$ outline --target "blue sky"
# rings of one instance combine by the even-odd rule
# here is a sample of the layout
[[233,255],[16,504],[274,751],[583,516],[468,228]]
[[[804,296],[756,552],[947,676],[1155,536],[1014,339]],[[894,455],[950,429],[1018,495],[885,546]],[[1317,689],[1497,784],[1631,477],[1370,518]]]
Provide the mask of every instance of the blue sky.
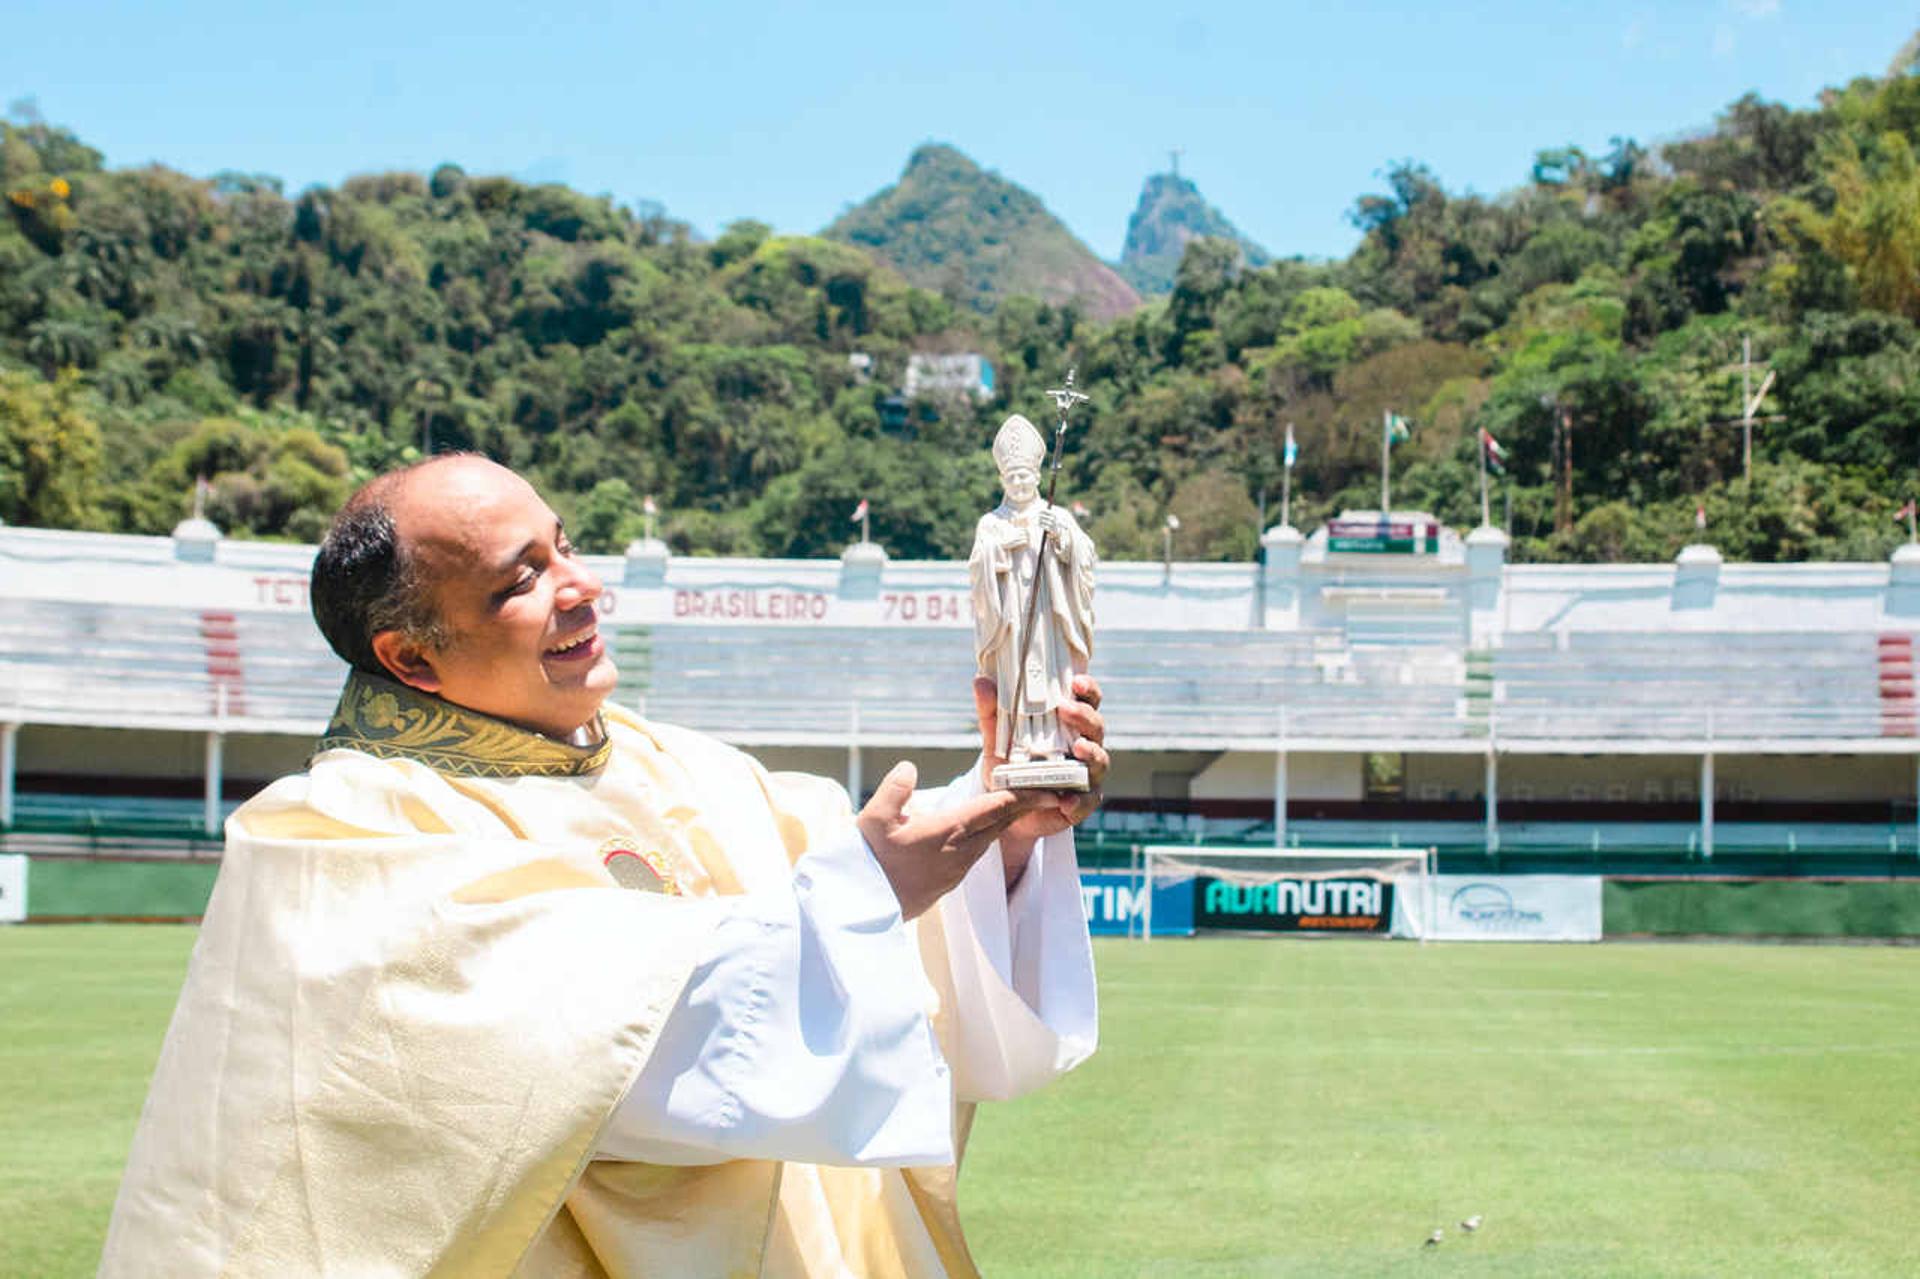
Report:
[[1882,71],[1920,18],[1897,0],[1666,0],[1662,3],[1298,4],[864,4],[819,8],[732,4],[468,3],[246,6],[190,0],[167,6],[7,0],[0,28],[0,103],[32,96],[47,119],[72,126],[118,166],[156,160],[198,175],[229,168],[277,174],[291,190],[361,172],[458,162],[472,172],[504,172],[662,204],[709,235],[734,218],[756,216],[785,231],[811,231],[896,178],[914,144],[946,140],[1038,194],[1101,256],[1116,257],[1142,179],[1183,148],[1182,170],[1247,233],[1278,254],[1344,255],[1355,238],[1343,215],[1393,159],[1422,159],[1452,188],[1494,194],[1523,180],[1535,150],[1569,142],[1602,152],[1613,134],[1657,142],[1709,124],[1718,110],[1747,90],[1795,105],[1811,104],[1821,87]]

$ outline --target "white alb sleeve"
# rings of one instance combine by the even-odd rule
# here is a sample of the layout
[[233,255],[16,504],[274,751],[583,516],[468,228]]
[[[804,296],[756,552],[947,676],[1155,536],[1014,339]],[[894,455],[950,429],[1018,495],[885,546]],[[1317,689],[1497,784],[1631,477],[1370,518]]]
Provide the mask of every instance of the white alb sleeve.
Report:
[[845,838],[796,861],[791,888],[728,899],[729,909],[629,1093],[617,1107],[597,1146],[599,1158],[685,1165],[758,1158],[846,1165],[920,1166],[952,1163],[952,1086],[928,1017],[935,1001],[892,889],[863,839],[850,823]]
[[[940,935],[935,945],[944,952],[950,1019],[946,1045],[957,1097],[963,1101],[1007,1100],[1038,1088],[1083,1062],[1097,1048],[1097,992],[1073,835],[1071,829],[1041,840],[1011,894],[997,843],[974,865],[960,885],[936,904]],[[916,793],[914,803],[925,811],[937,811],[982,793],[977,766],[944,788]]]

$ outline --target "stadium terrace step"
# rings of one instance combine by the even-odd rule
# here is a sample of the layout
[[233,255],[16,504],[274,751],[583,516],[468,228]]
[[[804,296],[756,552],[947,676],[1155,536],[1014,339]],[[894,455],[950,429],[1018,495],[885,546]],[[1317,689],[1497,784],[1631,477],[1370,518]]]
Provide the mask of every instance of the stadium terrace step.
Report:
[[[1514,632],[1472,651],[1457,630],[1373,617],[1360,630],[1102,631],[1095,665],[1114,707],[1125,707],[1114,737],[1130,749],[1268,749],[1279,737],[1341,749],[1470,749],[1489,739],[1505,750],[1553,749],[1562,741],[1724,743],[1881,743],[1914,734],[1912,634],[1895,630],[1743,632],[1655,630]],[[0,597],[0,714],[15,722],[314,734],[331,711],[344,672],[303,611],[212,611],[193,606],[41,601]],[[650,715],[756,745],[846,743],[856,718],[863,741],[963,747],[974,730],[966,690],[974,667],[967,630],[950,626],[916,634],[907,660],[895,629],[609,623],[623,679],[615,698]]]

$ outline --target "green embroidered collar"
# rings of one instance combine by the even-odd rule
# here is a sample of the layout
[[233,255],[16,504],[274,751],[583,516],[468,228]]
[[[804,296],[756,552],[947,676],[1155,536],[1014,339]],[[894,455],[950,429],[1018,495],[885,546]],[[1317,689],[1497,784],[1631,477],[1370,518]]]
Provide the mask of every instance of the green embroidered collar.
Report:
[[579,776],[601,770],[612,750],[603,719],[596,717],[599,740],[592,746],[575,746],[421,692],[400,683],[355,670],[350,675],[335,712],[315,751],[350,749],[385,758],[413,759],[447,775],[501,778],[525,776]]

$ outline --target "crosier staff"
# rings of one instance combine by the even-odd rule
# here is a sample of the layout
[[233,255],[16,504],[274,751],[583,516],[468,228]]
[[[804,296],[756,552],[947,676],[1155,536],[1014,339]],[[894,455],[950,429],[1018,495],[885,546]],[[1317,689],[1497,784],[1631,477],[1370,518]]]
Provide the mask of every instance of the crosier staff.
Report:
[[[1055,402],[1059,415],[1052,451],[1049,480],[1044,509],[1052,510],[1061,466],[1063,442],[1068,426],[1068,415],[1072,407],[1089,400],[1088,396],[1074,389],[1075,370],[1070,368],[1063,387],[1048,390],[1045,394]],[[1052,535],[1052,528],[1043,521],[1041,541],[1037,552],[1035,589],[1030,593],[1023,622],[1014,695],[1008,706],[1016,716],[1024,693],[1024,686],[1038,600],[1040,596],[1039,581]]]

